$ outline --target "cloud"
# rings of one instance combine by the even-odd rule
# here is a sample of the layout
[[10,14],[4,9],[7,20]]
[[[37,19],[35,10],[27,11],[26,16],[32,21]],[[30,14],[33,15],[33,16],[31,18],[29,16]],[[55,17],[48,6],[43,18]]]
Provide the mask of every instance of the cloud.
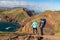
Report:
[[16,0],[0,0],[1,1],[18,1]]
[[30,2],[20,1],[21,2],[15,1],[0,1],[0,6],[12,7],[17,6],[25,6],[30,5],[30,6],[35,4],[31,2],[30,4]]
[[0,1],[0,6],[8,7],[12,6],[10,7],[17,6],[20,4],[18,2],[14,1],[15,2],[9,1]]
[[29,9],[32,10],[38,11],[42,11],[48,8],[47,6],[49,6],[47,4],[43,3],[36,4],[35,2],[31,2],[23,1],[0,1],[0,7],[24,7]]

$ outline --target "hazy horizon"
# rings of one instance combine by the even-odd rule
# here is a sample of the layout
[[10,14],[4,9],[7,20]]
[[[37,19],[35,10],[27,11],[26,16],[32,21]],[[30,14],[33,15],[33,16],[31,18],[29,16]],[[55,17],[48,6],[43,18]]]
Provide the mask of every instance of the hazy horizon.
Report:
[[58,0],[0,0],[0,7],[24,7],[29,9],[32,10],[40,12],[41,11],[50,10],[54,11],[57,10],[55,11],[60,10],[59,6],[60,7],[59,3],[60,5],[60,1]]

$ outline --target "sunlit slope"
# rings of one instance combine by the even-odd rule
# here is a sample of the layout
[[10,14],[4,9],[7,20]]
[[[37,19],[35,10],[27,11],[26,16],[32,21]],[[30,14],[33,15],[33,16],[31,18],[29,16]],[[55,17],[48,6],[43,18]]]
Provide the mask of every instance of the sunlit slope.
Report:
[[[24,12],[23,8],[17,8],[15,9],[4,11],[1,13],[0,14],[1,15],[3,20],[6,21],[12,21],[10,20],[17,21],[21,21],[25,18],[29,17],[25,11]],[[6,19],[6,17],[7,17],[7,18]]]
[[[44,34],[51,34],[52,35],[60,32],[60,12],[58,11],[52,11],[48,10],[44,12],[43,12],[40,14],[36,15],[32,17],[31,17],[30,21],[26,24],[22,30],[23,31],[30,32],[28,33],[32,32],[31,22],[32,23],[35,19],[38,23],[39,25],[40,22],[41,17],[42,18],[46,18],[47,21],[44,29]],[[38,29],[39,31],[39,28]]]

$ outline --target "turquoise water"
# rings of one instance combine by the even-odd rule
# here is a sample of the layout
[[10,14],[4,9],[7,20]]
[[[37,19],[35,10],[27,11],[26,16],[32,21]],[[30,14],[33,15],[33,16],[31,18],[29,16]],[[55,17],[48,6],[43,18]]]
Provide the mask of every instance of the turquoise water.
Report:
[[12,22],[0,22],[0,31],[5,32],[14,32],[18,30],[21,26],[20,24]]

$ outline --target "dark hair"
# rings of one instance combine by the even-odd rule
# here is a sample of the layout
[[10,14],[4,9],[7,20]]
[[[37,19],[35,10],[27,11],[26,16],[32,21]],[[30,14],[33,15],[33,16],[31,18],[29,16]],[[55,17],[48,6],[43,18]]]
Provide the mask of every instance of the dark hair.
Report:
[[39,19],[42,20],[47,20],[45,19]]

